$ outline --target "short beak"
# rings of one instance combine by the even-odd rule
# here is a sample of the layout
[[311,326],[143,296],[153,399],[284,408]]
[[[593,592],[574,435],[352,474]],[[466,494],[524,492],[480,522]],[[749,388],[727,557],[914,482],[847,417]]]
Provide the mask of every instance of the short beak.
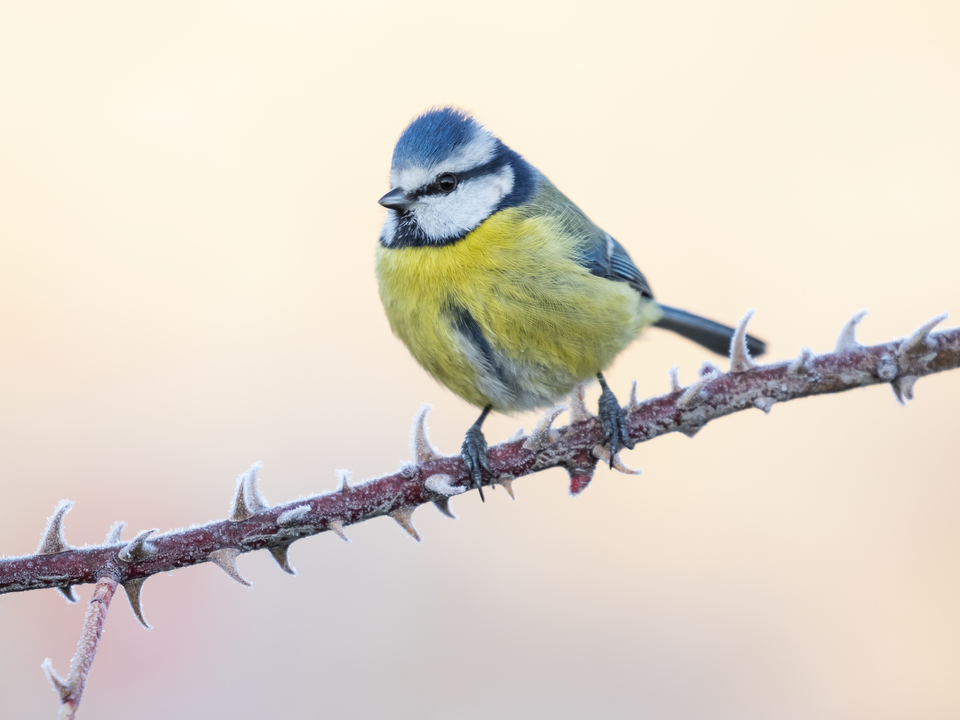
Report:
[[412,205],[412,201],[408,199],[402,188],[394,188],[377,201],[384,207],[395,210],[404,210],[408,208]]

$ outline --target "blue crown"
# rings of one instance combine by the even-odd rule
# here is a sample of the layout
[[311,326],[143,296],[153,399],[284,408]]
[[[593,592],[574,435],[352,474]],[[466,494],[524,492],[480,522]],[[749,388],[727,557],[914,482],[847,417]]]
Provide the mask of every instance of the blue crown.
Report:
[[427,111],[412,121],[401,135],[395,147],[392,160],[394,167],[415,164],[421,166],[433,165],[448,157],[458,149],[468,144],[482,130],[482,126],[467,114],[454,108],[448,107]]

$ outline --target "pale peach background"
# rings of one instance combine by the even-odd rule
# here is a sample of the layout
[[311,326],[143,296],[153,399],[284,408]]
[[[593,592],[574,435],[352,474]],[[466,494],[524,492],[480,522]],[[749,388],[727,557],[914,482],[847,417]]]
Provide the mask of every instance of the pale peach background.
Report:
[[[431,104],[456,103],[473,111],[626,245],[662,299],[732,323],[755,306],[754,330],[769,341],[773,360],[794,356],[803,344],[825,352],[850,314],[869,306],[860,337],[873,343],[901,336],[937,312],[960,313],[960,6],[955,2],[551,2],[217,3],[5,3],[0,13],[0,554],[31,553],[58,499],[77,501],[65,524],[72,544],[100,543],[113,520],[165,530],[225,516],[235,477],[253,461],[264,460],[263,491],[275,503],[335,487],[334,468],[350,467],[358,480],[394,470],[408,454],[409,422],[422,401],[432,403],[431,436],[444,452],[455,452],[476,411],[426,377],[391,333],[381,311],[371,265],[392,146],[408,119]],[[518,481],[515,505],[501,490],[481,505],[475,493],[453,501],[456,523],[425,507],[414,516],[425,542],[417,546],[388,519],[349,529],[351,546],[327,535],[297,543],[290,556],[300,576],[284,576],[264,552],[239,559],[249,590],[208,564],[157,577],[145,585],[145,611],[155,630],[140,629],[121,596],[113,608],[80,714],[88,718],[954,718],[960,716],[960,479],[956,448],[960,398],[959,371],[919,382],[916,401],[901,409],[887,386],[749,412],[715,423],[693,440],[669,435],[625,455],[640,478],[600,471],[588,492],[572,500],[560,471]],[[65,674],[91,589],[83,587],[81,604],[68,606],[54,590],[0,597],[0,717],[54,717],[56,700],[38,666],[46,655]],[[622,355],[609,377],[623,397],[635,377],[643,397],[666,392],[671,364],[689,382],[705,354],[674,337],[653,330]],[[488,422],[491,442],[536,419],[525,416]]]

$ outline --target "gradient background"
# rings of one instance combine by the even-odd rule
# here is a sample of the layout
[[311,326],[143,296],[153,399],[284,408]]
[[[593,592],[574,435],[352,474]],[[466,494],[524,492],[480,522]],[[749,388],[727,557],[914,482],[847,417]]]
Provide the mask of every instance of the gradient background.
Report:
[[[960,314],[960,5],[954,2],[421,3],[191,2],[7,3],[0,13],[0,458],[0,553],[30,553],[58,499],[77,501],[65,524],[71,544],[100,543],[114,520],[164,530],[225,517],[237,474],[263,459],[263,492],[274,503],[335,487],[334,468],[349,467],[357,480],[392,471],[408,454],[409,423],[422,402],[432,402],[431,437],[444,452],[455,452],[476,411],[430,380],[391,334],[380,308],[372,267],[393,143],[412,116],[435,103],[468,107],[626,246],[663,300],[733,323],[755,306],[754,332],[769,340],[772,360],[793,357],[803,344],[827,352],[850,314],[869,306],[860,336],[867,343],[901,337],[943,309]],[[515,505],[501,490],[481,505],[475,493],[455,500],[456,523],[425,507],[414,518],[425,542],[417,546],[388,518],[349,529],[352,545],[326,535],[296,543],[290,555],[299,577],[283,575],[265,552],[239,559],[249,590],[209,564],[157,577],[145,585],[146,633],[118,596],[80,711],[87,718],[956,718],[960,713],[960,483],[957,455],[959,372],[920,381],[915,402],[901,409],[887,386],[745,413],[714,423],[695,439],[669,435],[624,455],[643,477],[598,472],[592,487],[574,501],[559,470],[517,482]],[[0,717],[54,717],[57,702],[38,666],[47,655],[65,675],[91,591],[73,606],[52,590],[0,597]],[[706,354],[673,336],[653,330],[622,355],[608,377],[622,397],[635,377],[643,397],[665,393],[672,364],[689,383]],[[536,417],[492,418],[486,435],[495,443]]]

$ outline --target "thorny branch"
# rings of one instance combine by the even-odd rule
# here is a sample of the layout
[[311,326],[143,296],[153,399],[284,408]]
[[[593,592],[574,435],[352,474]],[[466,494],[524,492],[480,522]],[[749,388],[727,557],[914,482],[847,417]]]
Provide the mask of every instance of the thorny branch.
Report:
[[[288,547],[298,539],[330,530],[343,539],[346,526],[388,514],[419,542],[410,517],[417,506],[431,501],[450,518],[449,497],[468,491],[472,485],[459,456],[445,457],[433,448],[426,435],[425,419],[429,406],[424,405],[414,420],[412,443],[414,460],[393,474],[351,486],[347,470],[338,471],[340,486],[336,491],[270,507],[258,488],[259,463],[238,478],[229,519],[158,535],[156,529],[142,531],[129,541],[120,540],[124,523],[113,525],[104,545],[80,548],[69,547],[63,533],[63,518],[74,503],[62,500],[48,524],[35,555],[0,559],[0,594],[54,587],[74,602],[73,585],[97,582],[101,596],[95,613],[92,599],[81,645],[67,681],[58,679],[46,662],[45,667],[63,702],[77,705],[113,589],[121,583],[139,621],[149,629],[141,610],[140,595],[144,581],[154,574],[204,562],[213,562],[239,583],[249,585],[236,568],[237,555],[266,548],[285,572],[296,574],[288,560]],[[889,382],[901,404],[911,399],[917,378],[960,367],[960,328],[930,333],[947,315],[932,318],[908,338],[866,348],[857,342],[854,331],[865,313],[857,313],[843,328],[833,353],[816,355],[806,346],[794,360],[758,367],[746,348],[746,326],[752,311],[741,322],[731,344],[730,370],[725,373],[705,362],[696,381],[684,388],[680,385],[675,367],[671,372],[671,393],[642,402],[636,400],[636,382],[625,410],[630,437],[639,443],[674,431],[692,436],[711,420],[753,407],[768,413],[774,403]],[[550,427],[566,406],[550,409],[528,437],[520,431],[507,441],[488,450],[492,474],[483,483],[504,486],[513,497],[512,482],[518,478],[554,467],[564,467],[570,475],[570,492],[576,496],[589,485],[598,460],[610,461],[609,450],[601,446],[600,422],[585,408],[582,385],[571,397],[569,426],[556,429]],[[621,472],[637,474],[615,457],[612,465]],[[83,649],[88,638],[94,638],[85,655]]]

